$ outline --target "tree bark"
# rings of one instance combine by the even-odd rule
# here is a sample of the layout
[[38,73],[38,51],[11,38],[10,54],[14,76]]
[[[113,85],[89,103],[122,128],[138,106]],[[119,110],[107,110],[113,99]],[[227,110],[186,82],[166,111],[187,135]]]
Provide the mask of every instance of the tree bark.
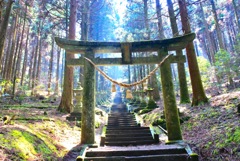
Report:
[[39,85],[40,81],[41,69],[42,53],[41,54],[42,42],[41,34],[42,28],[42,21],[39,22],[38,31],[38,43],[36,51],[38,55],[36,56],[38,57],[37,60],[37,66],[35,79],[36,81],[36,85]]
[[4,0],[0,0],[0,25],[1,27],[2,18],[2,14],[3,16],[2,12],[4,7]]
[[57,96],[59,92],[59,78],[60,72],[59,74],[60,64],[60,60],[61,48],[58,48],[57,53],[57,62],[56,75],[56,79],[55,83],[56,81],[55,90],[54,91]]
[[36,94],[34,88],[35,90],[35,86],[37,86],[38,82],[37,78],[38,66],[38,60],[39,62],[38,58],[39,56],[37,55],[41,53],[39,53],[40,35],[40,29],[41,31],[40,27],[40,25],[41,27],[40,22],[38,22],[38,28],[37,32],[38,30],[36,37],[36,45],[34,57],[34,61],[32,62],[34,62],[32,70],[32,93],[30,94],[34,95]]
[[[5,55],[6,55],[5,61],[4,64],[4,69],[2,73],[4,79],[6,79],[8,67],[8,62],[10,58],[11,45],[12,41],[12,34],[9,33],[13,33],[12,30],[13,30],[13,26],[11,26],[11,28],[9,32],[8,41],[8,45],[7,50]],[[14,22],[14,19],[13,18],[11,24],[15,23]]]
[[232,0],[234,11],[235,16],[237,25],[238,25],[238,30],[240,30],[240,17],[238,13],[239,10],[238,9],[236,4],[236,0]]
[[212,7],[212,11],[214,15],[214,18],[216,29],[218,40],[219,50],[221,49],[225,49],[224,43],[223,40],[222,34],[218,20],[216,9],[216,7],[214,1],[215,0],[210,0]]
[[165,38],[163,27],[162,20],[161,7],[161,3],[160,5],[159,0],[156,0],[156,10],[158,22],[158,29],[159,39],[165,39]]
[[207,43],[209,50],[211,58],[210,57],[211,61],[209,61],[213,64],[215,63],[215,59],[214,54],[216,51],[214,49],[214,45],[212,43],[212,39],[210,37],[210,33],[208,29],[208,25],[205,17],[203,9],[202,2],[200,2],[200,13],[202,18],[203,16],[203,22],[205,30],[204,29],[207,40],[208,43]]
[[[189,68],[190,75],[192,87],[193,95],[192,102],[192,106],[200,104],[201,102],[205,103],[209,101],[208,100],[205,94],[202,83],[199,69],[195,52],[193,42],[191,42],[187,45],[186,49],[187,57]],[[178,0],[178,2],[180,9],[180,13],[182,25],[182,29],[184,34],[192,33],[191,32],[190,24],[189,22],[186,4],[185,0]]]
[[[10,16],[13,2],[14,2],[13,0],[9,0],[6,8],[6,12],[4,18],[4,19],[0,25],[1,25],[0,30],[0,36],[1,34],[0,43],[0,62],[2,62],[3,53],[4,49],[4,46],[6,38],[7,29]],[[0,72],[1,70],[1,65],[0,67]]]
[[[62,96],[60,104],[58,108],[58,110],[63,111],[65,111],[69,113],[72,112],[73,108],[73,101],[72,103],[73,95],[73,67],[69,67],[65,66],[64,77],[64,82]],[[71,0],[70,5],[70,13],[69,32],[69,39],[75,40],[76,28],[76,17],[77,5],[76,0]],[[66,54],[66,60],[68,60],[74,58],[74,54]]]
[[27,33],[27,36],[25,44],[25,50],[23,64],[22,72],[21,81],[21,87],[23,84],[26,71],[27,64],[28,52],[28,47],[29,33],[30,27],[28,27],[27,31],[26,35]]
[[52,47],[49,63],[48,78],[48,95],[50,95],[51,89],[52,75],[53,64],[53,60],[54,46],[54,40],[52,37]]
[[7,70],[6,76],[6,80],[10,80],[11,78],[11,74],[13,69],[12,69],[14,57],[14,53],[16,45],[16,35],[17,27],[18,15],[15,15],[17,16],[12,19],[14,19],[13,21],[12,28],[13,26],[12,33],[13,33],[12,38],[11,50],[10,51]]

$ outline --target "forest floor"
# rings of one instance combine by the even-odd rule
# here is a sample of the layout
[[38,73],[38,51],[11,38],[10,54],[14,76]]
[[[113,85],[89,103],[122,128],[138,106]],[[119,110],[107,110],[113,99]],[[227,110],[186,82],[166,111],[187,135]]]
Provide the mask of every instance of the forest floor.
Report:
[[[19,104],[20,101],[3,98],[0,99],[0,117],[2,120],[5,115],[11,117],[15,114],[15,119],[5,126],[3,121],[0,121],[0,160],[6,161],[15,160],[27,160],[31,161],[38,160],[59,160],[70,161],[78,155],[81,148],[80,142],[81,130],[78,126],[79,122],[74,121],[70,122],[66,120],[67,114],[61,113],[56,110],[59,100],[49,101],[44,101],[37,99],[27,98]],[[240,114],[237,113],[237,107],[240,103],[240,90],[238,89],[233,91],[210,98],[208,104],[195,107],[191,107],[190,104],[184,105],[178,105],[181,111],[191,118],[181,125],[184,139],[199,156],[200,161],[236,161],[240,160]],[[147,125],[151,123],[152,119],[157,119],[151,115],[161,112],[163,108],[161,102],[158,102],[159,108],[147,114],[142,115],[143,118],[148,118],[145,123]],[[105,124],[105,117],[100,115],[96,115],[98,121],[103,125]],[[101,128],[96,128],[96,141],[99,142]]]

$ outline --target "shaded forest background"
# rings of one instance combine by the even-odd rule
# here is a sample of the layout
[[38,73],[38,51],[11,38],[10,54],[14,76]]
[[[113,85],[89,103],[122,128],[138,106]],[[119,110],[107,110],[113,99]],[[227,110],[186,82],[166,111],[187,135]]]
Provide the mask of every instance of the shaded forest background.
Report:
[[[2,34],[9,4],[12,8],[6,32],[6,36],[1,37],[1,42],[5,39],[2,47],[1,60],[1,72],[3,92],[14,96],[16,93],[36,95],[44,91],[48,94],[60,94],[62,90],[65,57],[65,53],[55,44],[54,39],[55,36],[68,38],[70,7],[72,3],[76,8],[76,39],[94,41],[128,41],[151,40],[169,38],[183,34],[182,29],[179,12],[179,6],[177,1],[141,0],[114,1],[102,0],[93,0],[75,1],[75,5],[70,0],[60,1],[50,0],[52,1],[44,0],[41,1],[29,0],[6,1],[0,0],[0,12],[1,32]],[[239,77],[239,72],[240,60],[239,56],[240,48],[240,37],[239,32],[240,24],[239,20],[240,2],[236,0],[223,0],[219,1],[209,0],[204,1],[187,1],[187,6],[191,30],[197,34],[197,38],[194,41],[195,50],[198,57],[198,61],[203,83],[205,89],[214,88],[215,94],[220,93],[228,88],[221,87],[235,88]],[[114,79],[124,78],[120,81],[134,82],[145,76],[150,69],[150,66],[133,65],[128,68],[126,66],[102,67],[100,68]],[[110,88],[110,82],[105,81],[100,75],[97,75],[97,91],[101,91]],[[170,20],[169,7],[171,3],[174,10],[173,15],[176,19],[178,32],[172,32]],[[81,78],[81,69],[74,67],[74,87]],[[172,67],[176,90],[179,90],[176,65],[174,64]],[[190,86],[188,70],[186,69],[189,87]],[[133,53],[137,56],[144,55],[144,53]],[[106,56],[99,53],[100,57]]]

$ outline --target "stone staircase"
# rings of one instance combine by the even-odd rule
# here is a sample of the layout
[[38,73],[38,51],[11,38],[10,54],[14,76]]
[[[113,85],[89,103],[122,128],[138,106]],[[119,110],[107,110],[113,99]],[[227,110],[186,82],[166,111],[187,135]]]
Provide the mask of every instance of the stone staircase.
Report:
[[108,147],[90,148],[86,150],[84,154],[84,158],[78,158],[77,161],[129,161],[199,161],[194,158],[189,156],[184,148],[180,146],[172,145],[161,145],[156,148],[143,146],[131,147],[118,148],[114,147]]
[[140,145],[148,145],[156,143],[156,141],[154,140],[150,130],[149,127],[140,127],[137,123],[134,115],[130,113],[124,112],[122,113],[113,113],[109,115],[108,120],[108,124],[107,126],[104,145],[109,146],[119,146]]
[[190,148],[177,144],[165,145],[159,144],[159,138],[154,138],[150,131],[149,127],[141,127],[138,125],[134,114],[129,113],[121,107],[116,107],[117,111],[111,113],[108,117],[108,123],[106,129],[105,137],[101,137],[100,147],[97,146],[87,145],[83,148],[80,155],[77,159],[77,161],[198,161],[198,156],[191,152]]

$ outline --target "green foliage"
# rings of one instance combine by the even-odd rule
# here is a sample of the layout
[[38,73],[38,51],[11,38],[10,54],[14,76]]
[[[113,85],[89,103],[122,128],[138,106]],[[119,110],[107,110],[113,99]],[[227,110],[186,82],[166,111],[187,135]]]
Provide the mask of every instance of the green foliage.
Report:
[[197,60],[201,76],[202,81],[204,88],[208,88],[210,85],[210,83],[209,83],[212,76],[213,69],[211,69],[211,66],[209,61],[203,57],[202,56],[198,56],[200,57],[197,57]]
[[145,108],[144,107],[140,107],[133,110],[136,114],[137,113],[141,110]]
[[147,102],[144,100],[142,100],[139,106],[144,108],[145,107],[147,106]]
[[[233,72],[236,67],[235,65],[237,64],[231,62],[231,57],[230,53],[229,53],[226,51],[221,49],[221,50],[216,53],[215,56],[216,61],[215,64],[216,69],[216,73],[219,78],[223,78],[227,77],[227,80],[228,78],[230,84],[232,83],[230,82],[232,77],[234,76],[234,72]],[[221,79],[223,83],[224,80],[225,79]]]
[[153,99],[149,99],[148,101],[147,108],[152,109],[157,108],[158,107],[156,103]]
[[147,113],[152,111],[154,109],[145,108],[143,109],[142,109],[137,113],[140,115]]
[[101,123],[97,121],[95,123],[95,128],[99,128]]
[[166,120],[164,119],[156,119],[158,120],[154,120],[151,124],[153,126],[158,126],[159,125],[165,129],[166,129]]

